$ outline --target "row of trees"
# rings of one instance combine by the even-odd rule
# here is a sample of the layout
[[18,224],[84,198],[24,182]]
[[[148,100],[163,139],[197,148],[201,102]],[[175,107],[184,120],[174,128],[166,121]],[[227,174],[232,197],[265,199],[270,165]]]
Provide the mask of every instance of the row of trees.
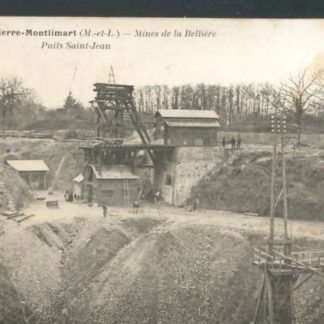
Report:
[[198,84],[194,86],[189,85],[169,87],[165,85],[146,86],[136,90],[135,98],[139,111],[153,113],[159,109],[208,109],[215,110],[219,114],[224,127],[230,127],[241,125],[246,121],[260,121],[271,114],[277,109],[282,109],[294,116],[294,121],[296,125],[298,143],[300,141],[303,117],[307,111],[314,116],[318,116],[323,115],[324,91],[323,70],[312,74],[309,71],[305,70],[290,76],[287,80],[278,87],[272,85],[267,83],[261,84],[242,84],[229,86]]
[[38,100],[33,90],[26,88],[21,80],[14,78],[12,79],[0,79],[0,119],[2,138],[5,138],[5,129],[31,129],[40,130],[63,129],[71,127],[76,124],[84,126],[83,125],[88,122],[93,122],[93,113],[87,109],[73,97],[71,91],[67,96],[62,107],[60,108],[48,110]]
[[40,104],[36,98],[34,91],[25,87],[24,86],[22,81],[13,77],[12,79],[0,79],[0,116],[2,127],[2,137],[5,137],[5,128],[17,128],[21,125],[25,125],[38,119],[45,113],[46,109]]
[[271,103],[276,90],[271,84],[243,84],[225,87],[218,85],[197,84],[196,86],[188,85],[169,87],[165,85],[146,86],[136,90],[135,94],[135,98],[139,111],[155,113],[158,109],[209,109],[216,110],[229,124],[238,116],[260,116],[269,114],[272,110]]
[[[241,125],[247,120],[253,120],[257,121],[271,114],[277,109],[282,109],[293,114],[297,128],[298,140],[300,140],[303,118],[304,114],[308,111],[314,115],[323,114],[324,91],[323,70],[312,74],[305,70],[290,76],[279,88],[269,84],[242,84],[225,87],[220,85],[209,85],[203,84],[178,86],[170,87],[165,85],[145,86],[136,90],[135,97],[137,108],[140,112],[153,113],[160,109],[203,109],[214,110],[219,113],[223,126],[230,127]],[[2,120],[2,130],[3,136],[5,127],[21,128],[21,126],[42,119],[59,119],[66,121],[87,121],[92,122],[93,114],[80,103],[69,93],[65,100],[63,107],[55,110],[47,111],[36,99],[33,91],[25,88],[22,82],[16,79],[0,79],[0,109]]]

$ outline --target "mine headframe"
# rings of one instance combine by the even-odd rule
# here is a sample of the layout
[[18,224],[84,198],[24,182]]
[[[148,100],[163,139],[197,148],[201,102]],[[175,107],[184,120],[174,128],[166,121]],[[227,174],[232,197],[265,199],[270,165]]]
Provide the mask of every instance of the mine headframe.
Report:
[[[125,136],[125,121],[130,120],[134,126],[143,144],[148,145],[152,141],[136,109],[133,96],[134,87],[130,85],[115,84],[107,83],[94,83],[94,90],[96,95],[94,100],[90,102],[97,115],[97,139],[105,138],[108,133],[108,137],[117,139]],[[157,160],[152,150],[147,150],[148,154],[155,165]]]
[[102,83],[94,83],[94,90],[96,95],[94,100],[90,102],[97,115],[97,138],[102,138],[109,134],[109,137],[119,138],[124,136],[125,128],[125,121],[130,119],[141,139],[144,144],[149,144],[151,140],[149,135],[136,109],[133,97],[134,86],[129,85]]

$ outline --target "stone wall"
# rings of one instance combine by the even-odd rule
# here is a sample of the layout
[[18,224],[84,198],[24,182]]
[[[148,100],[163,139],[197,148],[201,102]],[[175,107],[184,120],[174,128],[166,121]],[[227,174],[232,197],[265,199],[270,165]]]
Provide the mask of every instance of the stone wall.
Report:
[[224,161],[224,149],[219,147],[183,147],[175,149],[173,158],[167,169],[156,174],[155,181],[160,184],[163,199],[167,202],[176,206],[181,206],[185,204],[187,199],[189,198],[192,186],[198,182],[203,177],[213,168],[218,165],[221,166]]

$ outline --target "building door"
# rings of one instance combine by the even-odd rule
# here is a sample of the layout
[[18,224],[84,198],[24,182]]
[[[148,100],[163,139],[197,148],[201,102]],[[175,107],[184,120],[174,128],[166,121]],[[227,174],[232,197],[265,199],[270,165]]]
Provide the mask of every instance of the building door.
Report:
[[86,193],[87,201],[88,203],[92,203],[93,201],[93,189],[92,185],[86,185]]

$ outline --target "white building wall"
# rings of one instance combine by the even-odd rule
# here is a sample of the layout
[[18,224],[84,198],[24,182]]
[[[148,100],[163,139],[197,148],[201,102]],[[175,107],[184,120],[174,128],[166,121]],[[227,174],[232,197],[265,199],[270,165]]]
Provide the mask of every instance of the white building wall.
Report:
[[[181,206],[185,204],[190,195],[192,187],[212,169],[217,166],[222,166],[224,159],[224,149],[220,147],[183,147],[175,149],[173,160],[168,166],[161,179],[161,187],[163,199],[167,202],[176,206]],[[171,185],[166,184],[168,176],[171,176]]]

